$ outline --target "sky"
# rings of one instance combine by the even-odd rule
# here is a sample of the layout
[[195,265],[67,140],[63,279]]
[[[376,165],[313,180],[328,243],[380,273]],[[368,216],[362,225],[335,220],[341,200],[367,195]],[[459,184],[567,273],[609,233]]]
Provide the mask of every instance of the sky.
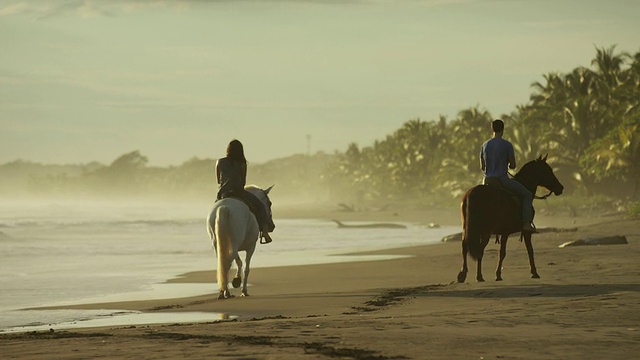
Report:
[[640,52],[640,0],[431,0],[361,1],[229,0],[207,1],[115,0],[23,1],[3,0],[0,4],[0,164],[20,160],[59,164],[110,163],[124,153],[139,150],[153,166],[179,165],[192,158],[222,158],[229,140],[242,140],[248,161],[257,163],[301,153],[345,151],[350,142],[366,147],[394,132],[410,119],[434,120],[443,115],[453,119],[459,111],[476,105],[498,117],[528,102],[532,84],[550,72],[568,72],[579,66],[589,66],[598,48],[616,46],[616,51]]

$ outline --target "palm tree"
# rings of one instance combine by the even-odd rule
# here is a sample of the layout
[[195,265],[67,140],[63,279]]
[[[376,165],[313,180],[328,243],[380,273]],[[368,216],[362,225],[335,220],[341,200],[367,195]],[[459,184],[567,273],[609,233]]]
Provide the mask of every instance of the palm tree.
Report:
[[[588,155],[582,163],[585,167],[599,179],[614,178],[632,183],[634,187],[633,196],[637,196],[640,179],[640,151],[639,147],[640,115],[640,51],[633,56],[625,53],[617,56],[613,55],[614,46],[607,50],[598,49],[597,57],[593,62],[597,67],[603,91],[600,93],[602,102],[607,105],[606,114],[609,118],[612,130],[603,137],[594,142],[588,150]],[[631,64],[628,69],[622,69],[625,59],[631,60]]]
[[491,114],[486,110],[480,110],[478,106],[459,111],[457,118],[449,124],[449,140],[446,152],[443,156],[438,179],[441,187],[448,191],[454,196],[458,196],[472,186],[478,183],[481,178],[480,169],[479,155],[482,144],[489,138],[492,118]]
[[[517,162],[521,164],[528,161],[550,152],[557,148],[557,144],[548,138],[547,133],[549,127],[548,123],[544,121],[544,116],[540,114],[536,109],[530,106],[525,106],[519,105],[516,110],[509,115],[503,116],[503,119],[508,125],[505,130],[505,138],[512,142],[516,157]],[[556,157],[552,153],[551,158]]]
[[633,190],[632,197],[636,198],[640,189],[640,116],[635,116],[614,129],[605,137],[595,142],[591,148],[588,160],[584,162],[589,169],[599,178],[609,177],[613,177],[624,181],[633,184]]
[[601,78],[601,84],[607,87],[610,91],[622,84],[620,77],[622,73],[622,67],[625,61],[625,57],[630,56],[626,53],[622,53],[617,55],[614,54],[615,49],[615,45],[607,49],[596,47],[596,56],[591,63],[595,67],[597,72]]

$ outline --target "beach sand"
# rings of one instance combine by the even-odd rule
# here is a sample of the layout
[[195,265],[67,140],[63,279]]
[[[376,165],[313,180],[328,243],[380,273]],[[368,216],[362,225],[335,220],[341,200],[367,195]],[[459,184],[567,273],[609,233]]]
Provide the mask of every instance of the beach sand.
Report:
[[[471,262],[466,284],[454,282],[461,265],[460,242],[371,252],[366,254],[411,255],[391,260],[252,269],[248,296],[219,301],[215,299],[215,274],[212,269],[187,274],[168,281],[211,283],[211,293],[196,297],[148,301],[82,305],[70,307],[80,309],[123,309],[156,312],[206,311],[239,316],[230,320],[192,324],[144,325],[0,335],[0,352],[2,359],[95,359],[99,358],[166,359],[466,359],[630,359],[640,352],[640,222],[620,215],[604,216],[594,214],[580,218],[550,216],[538,220],[538,225],[577,229],[573,231],[536,233],[533,239],[539,279],[531,279],[525,247],[514,234],[510,239],[501,282],[493,281],[499,245],[490,243],[486,250],[483,269],[486,283],[475,283],[475,262]],[[433,222],[443,224],[459,224],[456,208],[442,211],[346,213],[331,211],[281,211],[280,216],[349,220]],[[625,235],[630,244],[621,245],[558,247],[562,243],[580,238]]]

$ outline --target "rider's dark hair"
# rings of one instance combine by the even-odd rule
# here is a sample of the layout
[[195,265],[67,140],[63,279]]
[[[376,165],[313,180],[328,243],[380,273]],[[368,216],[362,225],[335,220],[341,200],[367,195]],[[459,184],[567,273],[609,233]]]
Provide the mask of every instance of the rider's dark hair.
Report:
[[492,131],[498,133],[505,131],[504,130],[504,123],[501,119],[497,119],[492,122]]
[[246,159],[244,155],[243,145],[242,144],[239,140],[235,139],[228,144],[226,155],[227,153],[227,157],[233,160],[238,161],[242,163],[246,163]]

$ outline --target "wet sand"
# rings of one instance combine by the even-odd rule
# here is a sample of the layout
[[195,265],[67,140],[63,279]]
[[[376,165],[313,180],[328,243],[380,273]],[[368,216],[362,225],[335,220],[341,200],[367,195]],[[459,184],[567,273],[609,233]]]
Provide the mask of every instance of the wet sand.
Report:
[[[483,269],[486,283],[475,283],[475,262],[470,263],[471,269],[466,283],[454,282],[461,263],[459,242],[365,253],[411,256],[392,260],[253,269],[250,279],[249,297],[238,297],[222,301],[215,299],[215,274],[212,269],[186,274],[168,282],[211,283],[211,293],[196,297],[74,306],[79,309],[115,309],[138,310],[156,314],[199,311],[235,315],[234,319],[203,323],[124,326],[0,335],[1,358],[46,359],[126,358],[257,359],[581,359],[586,358],[627,359],[640,351],[640,222],[618,216],[575,218],[550,217],[538,219],[538,225],[578,229],[570,232],[550,232],[533,235],[537,266],[541,279],[531,279],[525,247],[515,235],[510,239],[501,282],[493,281],[499,246],[492,243],[487,247]],[[448,210],[431,214],[411,212],[416,219],[401,213],[295,213],[301,216],[349,220],[438,222],[444,224],[457,224],[456,212]],[[580,238],[625,235],[630,244],[557,248],[562,243]]]

